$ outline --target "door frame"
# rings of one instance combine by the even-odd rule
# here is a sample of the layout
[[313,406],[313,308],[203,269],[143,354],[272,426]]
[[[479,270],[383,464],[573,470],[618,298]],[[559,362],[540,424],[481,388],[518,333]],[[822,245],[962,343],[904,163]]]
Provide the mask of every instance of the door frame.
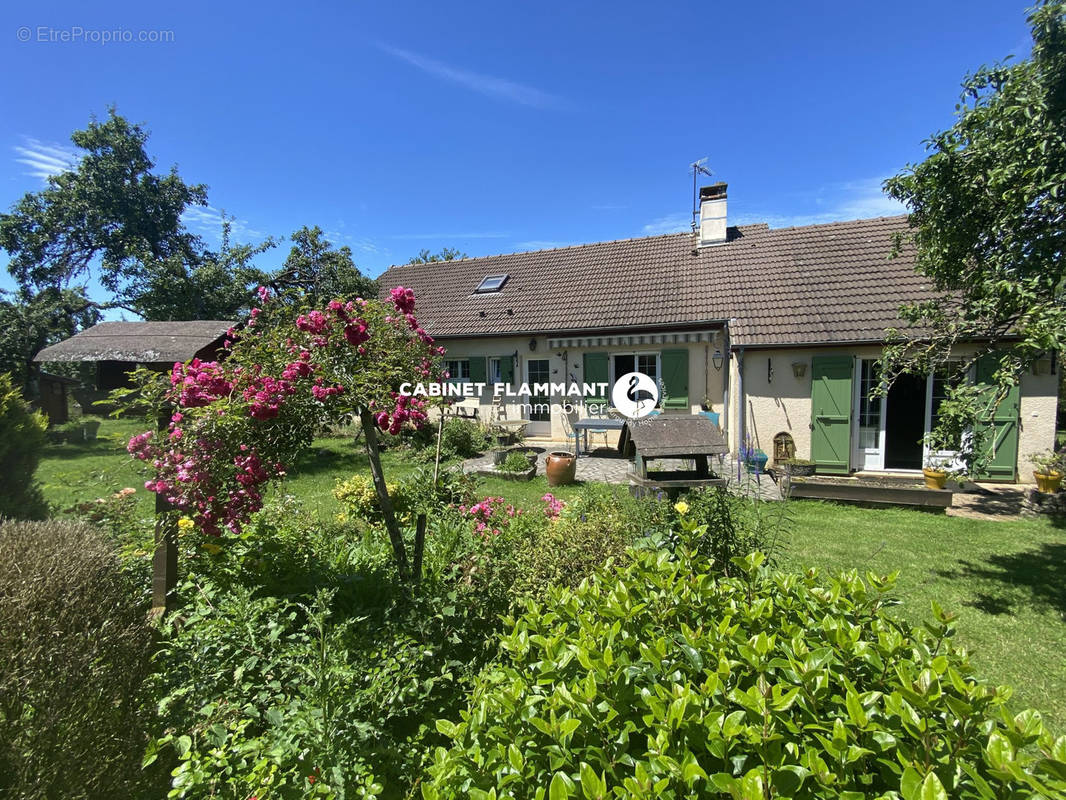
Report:
[[[552,431],[552,404],[550,395],[544,399],[549,407],[547,421],[536,421],[532,420],[526,425],[525,432],[526,436],[550,436]],[[545,357],[528,357],[524,359],[523,372],[526,384],[532,387],[533,381],[530,380],[529,369],[531,361],[543,361],[548,364],[549,382],[551,366],[550,358]],[[522,398],[527,407],[532,411],[534,397],[530,393]]]
[[877,361],[878,357],[870,358],[856,355],[852,381],[853,389],[852,410],[851,449],[849,471],[885,471],[884,463],[886,443],[887,394],[881,398],[878,431],[878,444],[876,448],[861,448],[859,432],[861,415],[862,367],[863,361]]

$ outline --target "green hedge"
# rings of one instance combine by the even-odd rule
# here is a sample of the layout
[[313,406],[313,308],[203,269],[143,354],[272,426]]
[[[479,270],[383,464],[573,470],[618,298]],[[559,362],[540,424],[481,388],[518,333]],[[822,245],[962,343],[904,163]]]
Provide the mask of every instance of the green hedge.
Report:
[[47,424],[43,415],[32,410],[7,374],[0,374],[0,518],[44,520],[48,515],[48,510],[35,476],[44,443]]
[[738,562],[738,577],[717,578],[705,571],[706,562],[683,548],[676,554],[648,551],[634,553],[632,563],[612,576],[596,576],[575,590],[553,589],[543,603],[532,602],[503,639],[504,663],[483,673],[460,720],[437,722],[452,746],[437,749],[422,789],[423,798],[680,798],[685,797],[906,798],[1061,796],[1066,787],[1066,736],[1053,740],[1034,711],[1008,716],[1003,707],[1010,692],[976,682],[965,654],[951,645],[951,618],[939,610],[924,630],[911,631],[885,613],[892,579],[768,573],[758,553]]

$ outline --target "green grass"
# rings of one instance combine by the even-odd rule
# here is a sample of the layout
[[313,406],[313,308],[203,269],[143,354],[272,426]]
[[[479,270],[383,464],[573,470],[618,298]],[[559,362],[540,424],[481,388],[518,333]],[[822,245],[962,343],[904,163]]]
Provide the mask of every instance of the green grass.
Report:
[[[861,508],[798,500],[790,507],[797,522],[783,559],[785,567],[815,566],[834,572],[847,569],[900,573],[896,593],[902,603],[896,612],[914,624],[928,617],[930,600],[960,614],[958,641],[969,648],[981,676],[1016,688],[1016,706],[1031,706],[1044,711],[1056,730],[1066,732],[1066,560],[1066,531],[1045,520],[983,522],[905,510]],[[139,512],[151,515],[155,497],[143,489],[144,478],[125,450],[125,441],[144,427],[138,422],[106,420],[97,442],[46,446],[39,472],[46,498],[59,510],[131,486],[138,488]],[[331,494],[336,481],[369,469],[362,443],[333,438],[316,440],[278,490],[295,496],[309,513],[326,520],[343,510]],[[527,483],[488,478],[481,480],[481,494],[500,496],[520,507],[534,508],[549,489],[542,475]],[[385,451],[382,463],[388,480],[400,479],[419,466],[405,451]],[[564,500],[574,496],[579,486],[550,489]]]
[[809,501],[795,501],[790,508],[796,521],[783,561],[786,567],[814,566],[834,572],[847,569],[880,573],[899,571],[895,594],[902,603],[895,612],[914,625],[929,617],[931,600],[959,614],[957,642],[969,648],[975,666],[983,677],[1015,688],[1013,706],[1039,708],[1058,733],[1066,730],[1066,531],[1047,520],[979,521],[900,509],[869,509]]

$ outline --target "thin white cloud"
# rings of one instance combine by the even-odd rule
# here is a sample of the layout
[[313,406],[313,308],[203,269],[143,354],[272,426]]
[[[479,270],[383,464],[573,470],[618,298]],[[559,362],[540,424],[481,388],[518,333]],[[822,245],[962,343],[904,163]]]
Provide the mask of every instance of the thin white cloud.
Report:
[[435,77],[461,86],[493,98],[536,108],[545,108],[556,107],[562,104],[561,99],[542,90],[502,78],[483,74],[460,68],[407,50],[378,42],[378,47],[384,52],[413,66]]
[[71,170],[77,165],[78,155],[75,150],[55,143],[47,143],[31,137],[23,137],[24,143],[13,148],[17,156],[14,161],[28,168],[25,173],[46,182],[49,177]]
[[766,223],[773,227],[791,227],[884,216],[893,216],[908,213],[905,206],[882,192],[881,187],[883,179],[877,178],[830,184],[820,187],[812,194],[807,195],[805,205],[812,203],[823,210],[792,214],[743,212],[731,217],[730,223],[740,225],[760,223]]
[[[189,206],[182,215],[182,221],[190,228],[202,235],[206,235],[216,242],[221,242],[223,223],[223,211],[209,206]],[[226,216],[231,225],[231,238],[233,243],[246,242],[250,239],[263,238],[264,234],[251,226],[246,220]]]
[[672,214],[658,218],[643,226],[642,231],[645,235],[652,236],[687,231],[691,230],[691,225],[692,217],[690,212],[683,214]]

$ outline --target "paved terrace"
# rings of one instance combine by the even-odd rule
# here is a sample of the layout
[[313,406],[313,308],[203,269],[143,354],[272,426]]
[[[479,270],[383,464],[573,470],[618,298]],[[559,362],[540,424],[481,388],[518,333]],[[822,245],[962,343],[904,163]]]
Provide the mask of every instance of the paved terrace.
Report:
[[[576,477],[578,482],[594,481],[616,484],[628,484],[628,474],[631,462],[622,456],[613,448],[600,448],[578,457]],[[756,477],[742,473],[738,484],[735,463],[732,468],[732,475],[722,474],[731,478],[730,486],[746,494],[756,493],[765,500],[781,500],[777,485],[766,475]],[[537,474],[544,475],[546,458],[550,452],[567,450],[567,444],[538,441],[523,441],[523,445],[538,449]],[[471,472],[492,467],[492,454],[488,453],[480,457],[466,460],[463,465],[464,472]],[[660,459],[655,462],[657,469],[680,469],[685,462],[679,459]],[[718,469],[712,458],[712,469]],[[726,461],[723,468],[728,467],[730,461]]]

